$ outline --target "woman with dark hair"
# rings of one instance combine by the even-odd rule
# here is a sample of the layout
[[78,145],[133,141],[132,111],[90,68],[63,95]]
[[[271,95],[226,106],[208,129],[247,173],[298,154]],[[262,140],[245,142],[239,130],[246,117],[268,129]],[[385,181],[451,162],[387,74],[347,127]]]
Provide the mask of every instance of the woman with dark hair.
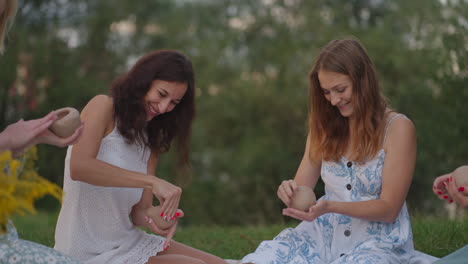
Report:
[[[191,61],[180,52],[169,50],[160,50],[144,55],[129,71],[114,82],[111,91],[111,96],[101,95],[96,96],[86,105],[81,114],[81,119],[87,124],[79,143],[68,149],[65,163],[64,196],[55,234],[55,249],[88,264],[119,263],[141,264],[146,263],[225,263],[222,259],[171,240],[175,232],[178,218],[183,216],[183,212],[177,209],[182,192],[180,188],[154,175],[155,170],[160,156],[169,150],[171,143],[175,140],[181,166],[188,168],[191,124],[194,116],[194,75]],[[166,221],[174,221],[172,228],[161,230],[147,214],[147,210],[152,207],[153,195],[159,200],[161,212]],[[146,233],[137,226],[148,228],[161,236]]]
[[[434,258],[414,250],[410,220],[405,203],[406,196],[411,183],[416,157],[416,139],[414,125],[407,117],[390,109],[380,91],[374,66],[364,49],[358,41],[353,39],[333,40],[322,49],[309,76],[310,83],[309,106],[309,131],[303,157],[294,179],[282,181],[278,189],[278,197],[289,207],[283,210],[283,214],[304,221],[294,229],[289,228],[283,231],[271,241],[263,241],[255,252],[244,257],[241,263],[380,263],[431,263]],[[295,191],[302,185],[314,188],[320,176],[325,184],[325,195],[305,212],[290,208]]]

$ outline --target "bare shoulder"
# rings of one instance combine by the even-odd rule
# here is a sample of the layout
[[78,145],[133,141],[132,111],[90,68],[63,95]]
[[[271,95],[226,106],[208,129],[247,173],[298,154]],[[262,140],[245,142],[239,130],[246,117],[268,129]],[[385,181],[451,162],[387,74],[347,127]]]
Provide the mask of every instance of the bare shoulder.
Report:
[[388,129],[388,133],[403,133],[407,132],[414,133],[415,131],[415,127],[413,123],[409,118],[404,115],[397,115],[399,116],[395,116]]
[[94,110],[94,109],[99,110],[108,110],[113,108],[113,99],[110,97],[106,95],[100,94],[101,95],[97,95],[90,100],[83,110],[90,108]]
[[89,126],[96,126],[105,128],[106,133],[113,128],[113,112],[114,114],[113,105],[113,99],[106,95],[98,95],[93,97],[84,108],[81,114],[81,119]]
[[113,111],[113,99],[110,97],[106,95],[97,95],[90,100],[84,108],[82,112],[82,116],[86,116],[90,114],[95,115],[93,116],[105,115],[107,116],[112,115]]
[[399,144],[410,144],[416,141],[416,129],[413,123],[410,119],[403,115],[395,116],[393,115],[389,117],[389,121],[394,117],[393,122],[392,120],[387,129],[387,136],[385,145],[385,148],[392,145]]

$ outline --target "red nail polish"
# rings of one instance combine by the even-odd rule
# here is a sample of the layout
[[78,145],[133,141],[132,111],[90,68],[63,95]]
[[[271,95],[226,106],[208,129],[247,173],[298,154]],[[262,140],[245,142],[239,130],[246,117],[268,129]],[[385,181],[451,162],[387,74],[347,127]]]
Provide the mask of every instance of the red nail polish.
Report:
[[174,220],[175,219],[174,215],[171,219],[172,220]]
[[448,197],[449,196],[445,195],[444,194],[443,199],[448,199]]
[[450,200],[449,203],[453,203],[453,200]]
[[444,194],[440,191],[436,192],[440,195]]
[[465,187],[459,187],[459,191],[462,192],[465,190]]
[[160,216],[163,217],[164,215],[164,213],[161,213]]
[[178,211],[175,216],[178,217],[182,216],[181,215],[180,211],[179,213]]
[[166,247],[168,246],[164,247],[163,251],[166,251],[168,247]]

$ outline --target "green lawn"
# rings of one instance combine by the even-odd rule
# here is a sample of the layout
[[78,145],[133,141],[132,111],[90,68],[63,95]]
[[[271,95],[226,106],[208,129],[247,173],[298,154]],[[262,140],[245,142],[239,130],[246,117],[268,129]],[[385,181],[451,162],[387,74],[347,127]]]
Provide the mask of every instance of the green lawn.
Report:
[[[258,244],[263,240],[272,238],[287,225],[273,225],[271,226],[227,227],[179,227],[175,240],[214,254],[224,258],[229,258],[238,259],[255,249]],[[462,247],[468,243],[468,219],[461,221],[450,221],[443,219],[434,218],[422,216],[412,217],[413,232],[416,249],[434,256],[442,257]],[[14,217],[14,222],[21,238],[37,242],[49,246],[53,246],[54,240],[53,235],[55,227],[56,215],[41,212],[33,216]]]

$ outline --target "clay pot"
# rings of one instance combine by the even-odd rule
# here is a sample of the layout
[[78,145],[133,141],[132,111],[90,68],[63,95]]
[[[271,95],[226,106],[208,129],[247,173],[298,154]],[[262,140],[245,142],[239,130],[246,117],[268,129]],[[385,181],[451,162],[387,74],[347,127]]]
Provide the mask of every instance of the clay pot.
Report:
[[464,195],[468,195],[468,166],[462,166],[458,168],[453,172],[452,176],[455,180],[457,187],[465,187]]
[[79,111],[74,108],[69,107],[65,107],[55,111],[58,116],[58,118],[49,128],[53,133],[60,137],[65,138],[71,136],[75,131],[81,124],[80,115]]
[[310,187],[306,186],[298,186],[298,187],[293,194],[292,200],[291,207],[302,211],[308,211],[308,210],[312,205],[316,203],[316,197],[314,192]]
[[157,206],[153,207],[147,208],[146,215],[152,218],[157,227],[158,227],[163,230],[170,228],[175,222],[175,220],[171,220],[167,221],[162,218],[164,217],[161,217],[161,210],[160,206]]

